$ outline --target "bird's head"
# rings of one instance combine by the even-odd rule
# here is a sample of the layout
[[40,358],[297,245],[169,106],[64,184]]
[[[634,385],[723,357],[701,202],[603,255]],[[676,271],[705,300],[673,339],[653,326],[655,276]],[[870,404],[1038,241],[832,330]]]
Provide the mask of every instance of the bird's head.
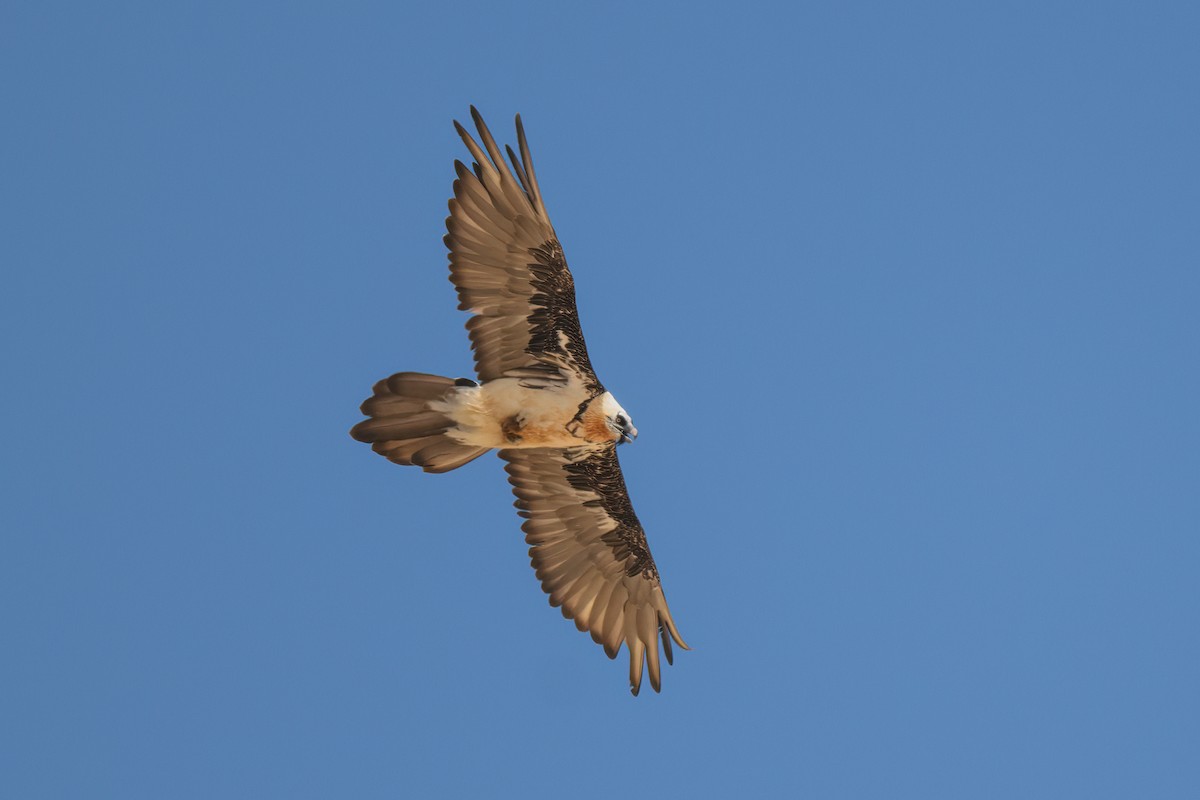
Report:
[[605,425],[613,440],[620,444],[631,442],[637,438],[638,432],[629,415],[609,392],[606,392],[598,398],[600,409]]

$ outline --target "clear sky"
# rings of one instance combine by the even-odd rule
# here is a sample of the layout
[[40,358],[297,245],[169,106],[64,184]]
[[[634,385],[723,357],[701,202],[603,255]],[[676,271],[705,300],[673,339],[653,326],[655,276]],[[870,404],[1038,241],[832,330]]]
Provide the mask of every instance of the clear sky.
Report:
[[[6,3],[0,24],[0,318],[3,497],[0,516],[0,795],[13,798],[372,798],[427,797],[1200,798],[1200,13],[1192,3],[457,3]],[[550,607],[534,579],[500,462],[490,456],[446,476],[393,466],[346,435],[374,381],[400,369],[469,375],[471,361],[441,242],[455,159],[467,156],[451,125],[473,102],[508,143],[516,111],[525,120],[547,205],[574,271],[592,362],[642,431],[621,459],[688,651],[664,672],[664,693],[629,697],[625,670]]]

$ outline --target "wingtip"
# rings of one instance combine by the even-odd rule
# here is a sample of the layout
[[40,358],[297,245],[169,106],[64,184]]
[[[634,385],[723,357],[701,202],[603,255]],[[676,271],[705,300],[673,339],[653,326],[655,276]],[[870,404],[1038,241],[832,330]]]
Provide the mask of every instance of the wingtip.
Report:
[[691,649],[682,638],[673,620],[664,605],[663,611],[667,611],[660,616],[660,623],[665,625],[667,631],[676,644],[678,644],[682,649],[690,651]]

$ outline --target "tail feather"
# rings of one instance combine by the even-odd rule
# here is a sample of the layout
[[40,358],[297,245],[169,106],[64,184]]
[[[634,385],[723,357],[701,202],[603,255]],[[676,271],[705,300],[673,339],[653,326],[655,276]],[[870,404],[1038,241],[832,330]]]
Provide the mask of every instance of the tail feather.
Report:
[[372,417],[394,416],[425,411],[428,400],[385,394],[377,394],[364,401],[361,407],[363,413]]
[[372,449],[381,455],[396,463],[404,465],[413,465],[413,456],[418,450],[443,438],[439,435],[406,440],[380,441],[372,444]]
[[361,440],[373,441],[388,440],[399,440],[430,436],[443,433],[453,426],[453,422],[441,413],[425,410],[410,413],[390,414],[386,416],[377,416],[359,423],[354,427],[352,435]]
[[[454,379],[425,373],[409,372],[401,372],[393,375],[380,383],[385,384],[391,395],[427,400],[438,400],[443,398],[449,390],[455,387]],[[376,393],[379,393],[379,384],[376,384]]]
[[445,472],[455,469],[484,454],[490,449],[461,443],[446,433],[456,424],[444,414],[429,408],[429,402],[441,400],[457,389],[453,379],[424,373],[405,372],[396,374],[375,384],[373,396],[364,401],[360,410],[369,417],[356,425],[349,431],[356,440],[372,444],[372,449],[395,463],[420,466],[427,472]]
[[479,448],[471,446],[465,446],[445,436],[440,436],[434,441],[423,446],[412,455],[412,463],[421,466],[426,472],[439,473],[450,471],[488,452],[489,448]]

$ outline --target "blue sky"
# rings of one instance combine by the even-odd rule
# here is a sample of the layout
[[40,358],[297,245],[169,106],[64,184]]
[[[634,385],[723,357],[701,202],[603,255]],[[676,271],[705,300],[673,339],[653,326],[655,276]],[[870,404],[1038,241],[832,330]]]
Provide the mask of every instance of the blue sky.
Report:
[[[591,5],[463,4],[8,4],[0,30],[0,234],[5,494],[0,509],[0,789],[11,798],[80,798],[783,796],[831,798],[1189,798],[1200,792],[1200,581],[1200,147],[1200,12],[1185,3]],[[574,270],[591,357],[643,434],[621,459],[689,651],[664,673],[664,693],[629,697],[624,669],[549,607],[533,576],[500,462],[491,456],[442,477],[391,465],[346,435],[373,381],[401,369],[468,375],[471,361],[440,243],[455,159],[466,155],[450,124],[474,103],[509,143],[514,112],[524,116],[548,208]]]

